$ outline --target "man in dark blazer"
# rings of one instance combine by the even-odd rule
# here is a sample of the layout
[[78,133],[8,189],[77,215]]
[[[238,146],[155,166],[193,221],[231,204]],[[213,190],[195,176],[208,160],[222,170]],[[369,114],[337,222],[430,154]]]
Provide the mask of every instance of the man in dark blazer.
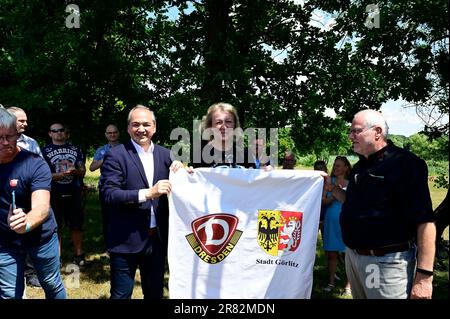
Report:
[[171,189],[171,185],[168,179],[170,169],[175,171],[184,165],[180,162],[171,160],[169,150],[153,143],[151,139],[156,130],[156,122],[154,114],[148,107],[138,105],[129,112],[127,130],[130,136],[131,140],[110,150],[105,156],[101,171],[100,182],[99,186],[102,200],[106,207],[106,212],[108,216],[107,235],[107,250],[110,254],[111,278],[111,299],[122,299],[131,298],[134,285],[134,279],[137,266],[140,270],[142,290],[145,298],[161,299],[163,295],[163,281],[167,248],[168,230],[168,202],[167,195]]

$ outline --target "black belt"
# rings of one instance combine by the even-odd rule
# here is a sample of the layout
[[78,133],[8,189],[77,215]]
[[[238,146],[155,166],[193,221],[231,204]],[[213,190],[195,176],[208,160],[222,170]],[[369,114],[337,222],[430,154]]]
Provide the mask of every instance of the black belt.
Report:
[[374,249],[354,249],[355,252],[360,255],[369,256],[383,256],[387,254],[398,252],[406,251],[409,250],[412,246],[411,242],[406,242],[408,243],[396,244],[382,247]]

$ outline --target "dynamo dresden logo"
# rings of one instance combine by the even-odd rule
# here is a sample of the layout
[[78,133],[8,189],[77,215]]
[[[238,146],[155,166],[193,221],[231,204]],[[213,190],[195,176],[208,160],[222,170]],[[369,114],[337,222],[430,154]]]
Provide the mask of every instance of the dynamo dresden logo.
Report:
[[302,228],[302,219],[303,213],[299,212],[283,211],[259,210],[258,217],[258,231],[257,240],[260,247],[267,253],[274,256],[280,256],[284,253],[288,253],[296,251],[300,243]]
[[193,232],[185,237],[198,257],[204,261],[211,264],[215,264],[220,262],[227,257],[234,248],[243,232],[236,229],[239,222],[239,220],[236,216],[228,214],[212,214],[198,218],[193,221],[191,225]]

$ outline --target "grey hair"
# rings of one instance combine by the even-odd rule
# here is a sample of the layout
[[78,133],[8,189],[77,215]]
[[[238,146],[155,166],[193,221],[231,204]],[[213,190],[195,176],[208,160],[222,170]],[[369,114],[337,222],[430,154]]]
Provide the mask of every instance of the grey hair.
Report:
[[16,116],[12,113],[8,112],[6,109],[2,108],[0,108],[0,128],[13,129],[17,131],[17,121]]
[[385,141],[387,139],[389,128],[385,119],[383,115],[378,111],[370,109],[366,109],[359,112],[355,115],[355,117],[360,116],[362,116],[364,120],[365,126],[366,128],[373,127],[379,127],[382,129],[382,133],[381,133]]
[[13,113],[16,114],[17,112],[21,112],[25,113],[25,112],[22,108],[13,106],[12,107],[8,107],[7,109],[8,111]]
[[139,104],[132,108],[128,114],[127,120],[127,124],[130,124],[131,116],[134,111],[139,109],[143,110],[147,110],[147,111],[151,112],[154,124],[156,124],[156,118],[154,112],[149,108],[143,105]]

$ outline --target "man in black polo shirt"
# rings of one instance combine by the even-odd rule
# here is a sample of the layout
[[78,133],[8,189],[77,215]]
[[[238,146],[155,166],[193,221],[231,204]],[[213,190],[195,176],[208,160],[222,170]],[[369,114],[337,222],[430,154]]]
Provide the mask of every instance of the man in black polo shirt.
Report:
[[395,146],[387,139],[388,127],[381,113],[373,110],[363,110],[354,116],[349,134],[355,152],[360,155],[360,159],[352,168],[346,195],[340,218],[343,239],[347,247],[346,256],[346,272],[351,284],[353,298],[379,299],[432,298],[432,281],[436,231],[433,222],[432,206],[427,181],[428,170],[425,162],[410,152]]

